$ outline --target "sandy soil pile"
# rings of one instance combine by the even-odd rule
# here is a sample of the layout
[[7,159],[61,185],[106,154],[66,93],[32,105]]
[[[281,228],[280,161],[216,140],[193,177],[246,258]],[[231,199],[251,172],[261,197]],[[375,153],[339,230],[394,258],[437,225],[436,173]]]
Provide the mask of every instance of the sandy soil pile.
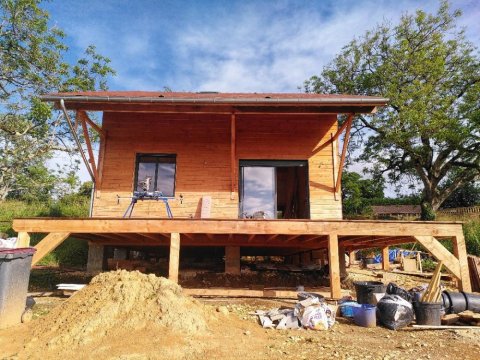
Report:
[[34,325],[31,346],[40,346],[44,345],[49,348],[64,347],[74,347],[86,344],[99,338],[115,334],[121,329],[127,331],[168,329],[169,332],[178,332],[185,335],[200,334],[207,330],[208,310],[199,302],[183,294],[180,286],[164,278],[157,277],[152,274],[146,275],[137,271],[131,272],[122,270],[114,272],[103,273],[92,279],[91,283]]

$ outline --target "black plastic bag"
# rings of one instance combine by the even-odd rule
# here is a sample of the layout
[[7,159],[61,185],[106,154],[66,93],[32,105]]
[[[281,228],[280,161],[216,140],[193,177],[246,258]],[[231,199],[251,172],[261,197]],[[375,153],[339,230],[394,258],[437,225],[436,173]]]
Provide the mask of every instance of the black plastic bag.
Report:
[[414,318],[414,314],[412,304],[407,301],[401,297],[397,295],[386,295],[382,298],[381,298],[377,304],[377,318],[381,324],[390,329],[395,330],[400,329],[407,326],[412,322]]
[[388,284],[386,289],[386,293],[390,295],[397,295],[409,302],[412,303],[414,298],[413,294],[398,286],[394,283],[392,282]]

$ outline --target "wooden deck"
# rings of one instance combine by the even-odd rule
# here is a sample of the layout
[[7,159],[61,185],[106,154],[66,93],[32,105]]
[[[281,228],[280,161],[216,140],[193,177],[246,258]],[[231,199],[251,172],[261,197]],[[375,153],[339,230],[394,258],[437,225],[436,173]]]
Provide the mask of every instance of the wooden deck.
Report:
[[[32,263],[37,262],[64,241],[69,236],[88,240],[93,243],[107,245],[170,246],[170,278],[176,280],[178,276],[178,259],[180,246],[266,247],[299,249],[328,249],[328,261],[330,265],[330,276],[331,294],[334,299],[340,297],[340,267],[339,254],[354,250],[376,247],[384,249],[394,245],[417,242],[424,246],[436,258],[443,261],[447,269],[459,280],[460,288],[465,291],[470,291],[470,284],[466,250],[461,222],[382,221],[314,220],[263,220],[217,219],[113,218],[92,218],[70,219],[48,218],[14,219],[13,227],[19,234],[20,246],[28,246],[30,233],[49,233],[44,239],[36,245],[37,251]],[[454,253],[450,253],[438,240],[441,239],[452,241]]]

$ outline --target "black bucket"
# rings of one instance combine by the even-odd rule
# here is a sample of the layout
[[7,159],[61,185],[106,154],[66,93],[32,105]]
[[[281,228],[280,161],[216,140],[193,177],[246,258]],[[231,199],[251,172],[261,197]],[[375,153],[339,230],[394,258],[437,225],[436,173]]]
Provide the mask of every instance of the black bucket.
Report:
[[442,296],[446,314],[457,314],[463,311],[467,310],[467,299],[464,292],[455,292],[443,291]]
[[441,326],[441,320],[443,304],[441,303],[436,303],[418,302],[414,308],[415,309],[416,323],[419,325],[424,325]]
[[376,293],[385,293],[386,287],[382,282],[368,281],[362,281],[358,282],[354,282],[357,299],[358,304],[373,304],[371,294]]
[[464,295],[466,299],[467,305],[467,310],[474,311],[472,312],[480,313],[480,295],[469,293],[463,292]]

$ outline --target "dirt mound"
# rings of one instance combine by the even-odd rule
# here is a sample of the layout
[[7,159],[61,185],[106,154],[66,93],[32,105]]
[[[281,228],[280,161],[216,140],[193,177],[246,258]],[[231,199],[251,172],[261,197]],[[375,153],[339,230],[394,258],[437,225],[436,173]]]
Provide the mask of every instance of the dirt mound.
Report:
[[110,335],[117,334],[119,329],[126,332],[131,331],[144,330],[178,332],[185,335],[201,334],[207,330],[207,322],[210,311],[197,301],[184,295],[180,286],[164,278],[143,274],[137,271],[131,272],[121,270],[116,272],[103,273],[92,279],[91,283],[35,324],[33,330],[32,346],[46,346],[50,349],[61,347],[62,348],[77,347]]

